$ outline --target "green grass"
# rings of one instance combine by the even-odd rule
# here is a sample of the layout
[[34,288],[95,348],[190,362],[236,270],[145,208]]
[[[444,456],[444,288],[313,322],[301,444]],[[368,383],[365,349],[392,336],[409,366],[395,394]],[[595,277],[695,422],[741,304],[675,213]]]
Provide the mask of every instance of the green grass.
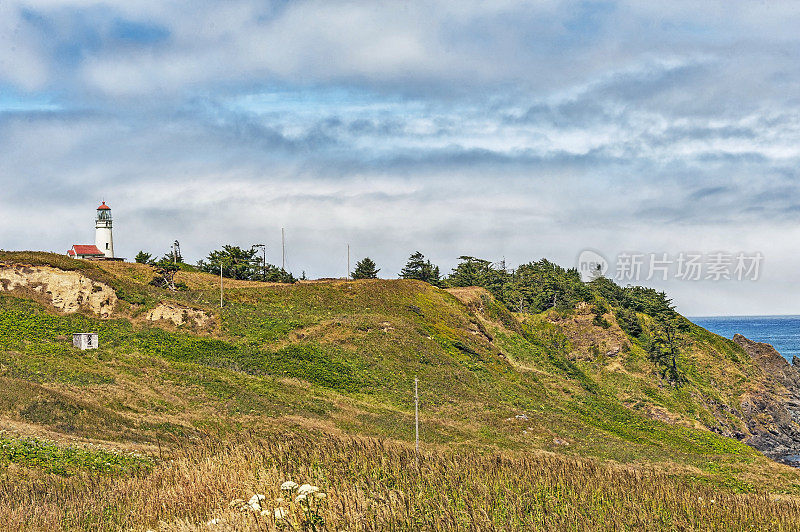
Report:
[[[182,368],[163,377],[185,385],[198,384],[210,395],[219,398],[236,398],[237,407],[228,413],[254,410],[280,412],[285,408],[247,408],[279,386],[274,378],[293,377],[338,393],[371,395],[389,404],[407,404],[407,391],[403,402],[396,397],[396,367],[401,366],[411,380],[409,366],[416,366],[429,390],[423,397],[427,402],[444,406],[456,400],[481,401],[505,408],[508,414],[539,406],[544,399],[552,405],[551,422],[577,411],[584,423],[602,431],[606,439],[649,445],[678,453],[704,454],[701,448],[686,449],[686,439],[673,433],[687,430],[652,421],[633,411],[620,407],[587,373],[563,354],[570,344],[554,325],[526,326],[524,336],[505,334],[505,341],[514,343],[516,351],[527,353],[526,362],[536,363],[572,390],[573,395],[558,400],[543,393],[544,385],[536,374],[519,374],[494,354],[464,336],[454,314],[437,309],[425,294],[413,298],[421,312],[412,309],[401,319],[427,347],[427,363],[385,354],[395,346],[386,344],[385,333],[369,333],[341,344],[316,337],[273,350],[244,336],[241,340],[204,337],[184,332],[172,332],[152,327],[135,327],[126,320],[98,320],[80,315],[55,316],[36,303],[0,295],[0,331],[5,333],[0,341],[5,375],[45,383],[54,381],[77,386],[113,384],[120,374],[103,363],[125,357],[169,361]],[[20,415],[31,421],[66,427],[65,421],[81,410],[50,401],[27,406]],[[65,337],[73,330],[97,330],[101,337],[101,350],[82,352],[72,347]],[[507,444],[511,441],[494,428],[483,432],[486,440]],[[209,378],[211,369],[226,370],[223,378]],[[239,372],[253,377],[248,381],[231,378]],[[484,408],[477,419],[492,420]],[[399,325],[397,313],[384,317]],[[182,371],[195,375],[189,379],[179,378]],[[462,373],[459,382],[453,382],[452,375]],[[504,334],[496,334],[502,345]]]
[[153,464],[151,459],[138,454],[125,454],[98,449],[89,450],[84,448],[57,445],[51,442],[47,442],[35,439],[20,439],[0,437],[0,465],[14,464],[18,466],[36,468],[45,472],[65,476],[69,476],[83,472],[110,474],[121,474],[145,471],[151,468]]

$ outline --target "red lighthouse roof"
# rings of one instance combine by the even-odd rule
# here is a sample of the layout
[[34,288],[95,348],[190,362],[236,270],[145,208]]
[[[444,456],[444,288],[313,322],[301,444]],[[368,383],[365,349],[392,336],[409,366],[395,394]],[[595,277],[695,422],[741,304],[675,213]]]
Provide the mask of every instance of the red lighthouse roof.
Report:
[[101,205],[96,209],[99,210],[110,210],[110,207],[107,206],[104,201],[103,201]]

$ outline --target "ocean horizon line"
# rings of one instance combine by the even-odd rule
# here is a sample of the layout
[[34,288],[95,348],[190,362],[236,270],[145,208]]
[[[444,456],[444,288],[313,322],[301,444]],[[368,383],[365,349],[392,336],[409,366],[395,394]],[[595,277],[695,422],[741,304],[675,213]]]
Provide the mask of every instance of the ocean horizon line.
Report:
[[721,318],[731,319],[740,318],[800,318],[800,314],[749,314],[751,315],[743,314],[737,314],[733,315],[706,315],[686,316],[687,319],[691,320],[698,319]]

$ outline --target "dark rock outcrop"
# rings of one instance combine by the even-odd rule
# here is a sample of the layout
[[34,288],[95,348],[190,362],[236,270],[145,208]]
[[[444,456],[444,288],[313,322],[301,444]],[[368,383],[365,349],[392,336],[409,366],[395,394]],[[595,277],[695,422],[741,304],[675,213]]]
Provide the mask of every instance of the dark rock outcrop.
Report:
[[737,333],[733,339],[760,367],[765,377],[763,386],[744,396],[741,403],[742,413],[751,435],[745,442],[767,455],[778,460],[783,456],[800,453],[800,371],[788,362],[769,344],[752,341]]

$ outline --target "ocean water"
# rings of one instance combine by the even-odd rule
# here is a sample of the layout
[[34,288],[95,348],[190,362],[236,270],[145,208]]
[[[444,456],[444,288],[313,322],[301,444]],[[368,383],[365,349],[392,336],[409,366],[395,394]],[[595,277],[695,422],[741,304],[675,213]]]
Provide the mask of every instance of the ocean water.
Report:
[[800,316],[792,315],[783,315],[781,316],[750,316],[698,317],[688,318],[694,323],[708,330],[726,338],[731,339],[735,333],[741,334],[751,340],[770,344],[785,358],[791,363],[792,357],[796,355],[800,356]]

